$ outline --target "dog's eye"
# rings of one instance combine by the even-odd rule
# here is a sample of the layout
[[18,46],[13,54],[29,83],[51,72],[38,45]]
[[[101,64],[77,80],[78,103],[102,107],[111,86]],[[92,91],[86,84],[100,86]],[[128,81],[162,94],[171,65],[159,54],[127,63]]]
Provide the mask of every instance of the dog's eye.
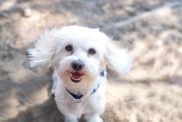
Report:
[[72,45],[67,45],[65,48],[65,50],[70,52],[74,50],[73,49]]
[[91,47],[88,51],[88,54],[93,55],[96,53],[96,50],[92,48]]

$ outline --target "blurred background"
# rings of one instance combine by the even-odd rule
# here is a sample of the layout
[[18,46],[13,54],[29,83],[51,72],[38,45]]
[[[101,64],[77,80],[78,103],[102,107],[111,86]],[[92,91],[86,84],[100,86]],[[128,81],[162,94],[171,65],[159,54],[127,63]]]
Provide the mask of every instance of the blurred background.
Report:
[[182,0],[0,0],[0,121],[9,122],[62,122],[63,118],[57,109],[53,100],[48,94],[48,89],[51,83],[51,70],[39,68],[33,69],[29,68],[27,58],[26,49],[32,46],[32,43],[42,31],[48,28],[57,27],[76,24],[100,29],[113,39],[113,43],[129,49],[134,58],[134,66],[127,76],[118,76],[113,72],[109,70],[109,82],[107,90],[107,96],[108,102],[106,110],[103,116],[105,122],[182,122],[182,33]]

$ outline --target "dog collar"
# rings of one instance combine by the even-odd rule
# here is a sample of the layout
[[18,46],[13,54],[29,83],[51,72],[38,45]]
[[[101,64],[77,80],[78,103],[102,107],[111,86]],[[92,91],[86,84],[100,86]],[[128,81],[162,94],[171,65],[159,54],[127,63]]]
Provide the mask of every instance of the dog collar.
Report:
[[66,91],[76,100],[80,100],[84,95],[80,94],[81,93],[76,94],[72,92],[68,89],[66,87]]
[[[85,96],[83,94],[77,93],[77,94],[72,92],[72,91],[66,88],[65,89],[70,96],[77,102],[75,103],[79,103],[83,100],[81,99]],[[93,88],[90,94],[91,95],[95,93],[99,88],[100,87],[100,83],[98,82],[97,86]],[[101,72],[100,71],[100,76],[103,77],[107,74],[106,73],[104,70]]]

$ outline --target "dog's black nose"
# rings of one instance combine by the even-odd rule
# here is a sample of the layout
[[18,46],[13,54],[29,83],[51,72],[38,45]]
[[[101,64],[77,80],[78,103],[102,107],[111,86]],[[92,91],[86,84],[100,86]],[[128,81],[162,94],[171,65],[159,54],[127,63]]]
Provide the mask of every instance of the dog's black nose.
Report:
[[73,61],[71,65],[74,70],[79,71],[82,69],[83,69],[84,65],[84,63],[80,60],[77,60]]

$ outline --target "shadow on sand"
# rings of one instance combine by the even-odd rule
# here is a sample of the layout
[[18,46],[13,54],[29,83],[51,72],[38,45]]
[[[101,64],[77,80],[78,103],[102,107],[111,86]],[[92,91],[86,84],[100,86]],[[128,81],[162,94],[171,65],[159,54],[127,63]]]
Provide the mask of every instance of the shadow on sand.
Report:
[[63,115],[59,112],[57,108],[54,100],[53,97],[50,97],[48,100],[43,103],[42,104],[31,107],[28,108],[28,109],[24,111],[19,113],[15,118],[4,121],[5,122],[63,122],[64,120],[64,119]]

